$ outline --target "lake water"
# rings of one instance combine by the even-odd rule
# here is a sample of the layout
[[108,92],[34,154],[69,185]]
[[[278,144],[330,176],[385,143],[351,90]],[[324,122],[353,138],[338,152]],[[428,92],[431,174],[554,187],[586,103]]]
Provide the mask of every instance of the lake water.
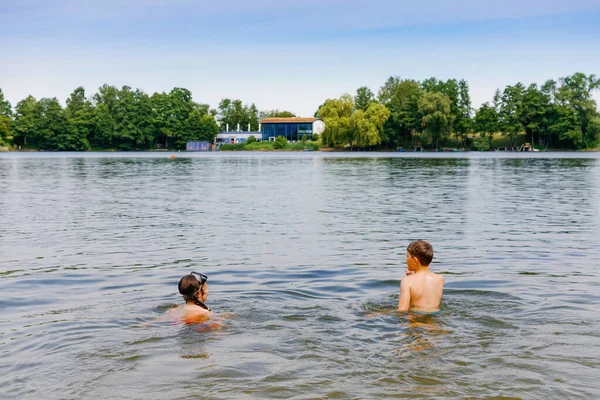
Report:
[[[596,153],[468,153],[464,154],[354,153],[177,153],[173,160],[168,153],[0,154],[0,397],[19,399],[102,399],[361,398],[600,398],[600,155]],[[446,281],[441,314],[433,316],[396,314],[400,278],[404,275],[404,253],[409,241],[422,238],[431,241],[436,253],[432,269],[445,275]],[[194,269],[209,275],[209,305],[219,314],[232,313],[220,331],[154,321],[170,307],[183,303],[176,286],[180,277]]]

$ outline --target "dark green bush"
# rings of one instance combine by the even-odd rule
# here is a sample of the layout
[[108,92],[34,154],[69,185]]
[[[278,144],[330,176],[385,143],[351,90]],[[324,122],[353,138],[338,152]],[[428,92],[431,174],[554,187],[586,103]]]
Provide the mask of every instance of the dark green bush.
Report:
[[223,151],[241,151],[245,150],[245,143],[238,143],[234,144],[223,144],[220,146],[220,150]]
[[474,150],[481,151],[489,151],[490,149],[490,142],[488,138],[483,136],[476,138],[473,142],[472,146]]
[[286,138],[284,136],[280,136],[275,139],[274,146],[275,149],[284,149],[288,143]]

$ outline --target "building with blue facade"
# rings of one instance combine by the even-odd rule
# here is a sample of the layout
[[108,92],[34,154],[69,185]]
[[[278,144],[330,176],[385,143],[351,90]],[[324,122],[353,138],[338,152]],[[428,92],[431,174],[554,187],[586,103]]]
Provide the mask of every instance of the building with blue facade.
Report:
[[310,139],[313,134],[322,134],[325,128],[324,122],[319,118],[266,118],[259,121],[261,125],[262,140],[275,140],[276,137],[283,136],[289,141],[299,141],[305,135]]
[[245,143],[251,135],[258,141],[262,140],[262,135],[260,131],[233,131],[231,132],[220,132],[216,135],[215,140],[215,144],[224,143]]
[[186,151],[212,151],[213,149],[213,145],[211,142],[207,141],[188,141],[186,147]]

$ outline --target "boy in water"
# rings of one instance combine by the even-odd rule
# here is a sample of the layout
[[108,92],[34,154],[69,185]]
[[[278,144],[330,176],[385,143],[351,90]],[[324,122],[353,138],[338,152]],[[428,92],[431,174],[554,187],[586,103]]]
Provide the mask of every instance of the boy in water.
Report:
[[407,270],[406,275],[401,282],[400,293],[400,297],[398,305],[398,311],[405,312],[411,309],[422,312],[431,312],[438,311],[442,295],[444,283],[444,276],[429,271],[429,266],[433,257],[433,248],[428,242],[420,240],[410,243],[407,248],[406,257]]

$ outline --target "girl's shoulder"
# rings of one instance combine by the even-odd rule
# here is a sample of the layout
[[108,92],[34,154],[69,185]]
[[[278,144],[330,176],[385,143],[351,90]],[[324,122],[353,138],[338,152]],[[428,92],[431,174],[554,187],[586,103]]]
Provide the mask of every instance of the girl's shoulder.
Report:
[[164,319],[171,322],[176,324],[181,323],[186,324],[201,323],[209,321],[214,314],[214,313],[210,311],[194,305],[182,305],[168,309],[164,314]]

